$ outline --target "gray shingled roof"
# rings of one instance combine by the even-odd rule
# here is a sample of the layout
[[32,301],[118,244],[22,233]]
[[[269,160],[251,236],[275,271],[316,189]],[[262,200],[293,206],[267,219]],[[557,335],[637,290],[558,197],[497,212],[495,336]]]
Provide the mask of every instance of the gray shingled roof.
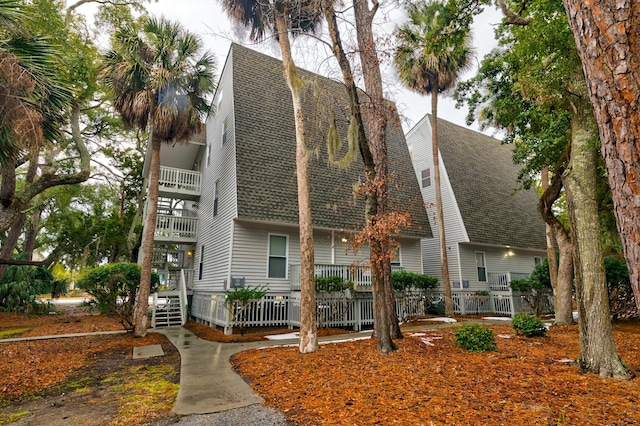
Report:
[[[233,43],[231,53],[233,60],[238,210],[238,217],[242,219],[297,224],[298,218],[294,118],[290,92],[284,80],[281,61]],[[321,228],[359,230],[364,224],[364,197],[354,198],[353,185],[364,180],[363,165],[359,156],[346,170],[328,164],[326,144],[329,110],[333,106],[345,146],[349,114],[346,105],[346,92],[342,84],[300,69],[300,75],[306,82],[303,102],[307,120],[306,127],[309,148],[318,151],[312,162],[311,177],[313,225]],[[397,125],[390,125],[388,143],[390,169],[396,172],[396,183],[401,189],[394,189],[390,197],[391,206],[397,210],[408,211],[413,215],[415,225],[403,232],[403,236],[424,237],[432,235],[401,127]]]
[[509,245],[514,247],[544,249],[546,246],[545,225],[537,209],[538,196],[534,190],[516,190],[519,167],[512,162],[512,147],[502,143],[496,139],[446,121],[439,118],[438,133],[439,147],[443,163],[446,168],[470,241],[485,244]]

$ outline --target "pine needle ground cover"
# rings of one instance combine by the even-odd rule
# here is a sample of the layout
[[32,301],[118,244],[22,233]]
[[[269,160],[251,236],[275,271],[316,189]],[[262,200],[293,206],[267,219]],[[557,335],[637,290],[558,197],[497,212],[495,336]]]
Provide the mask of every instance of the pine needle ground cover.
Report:
[[[234,366],[269,405],[284,412],[289,420],[302,425],[367,425],[371,424],[426,425],[619,425],[640,424],[640,384],[637,379],[630,381],[602,379],[595,375],[579,373],[576,366],[567,361],[578,356],[578,331],[576,326],[552,327],[547,336],[531,338],[516,336],[510,326],[491,326],[496,336],[497,352],[471,353],[455,344],[455,329],[430,330],[421,333],[405,332],[405,338],[397,341],[399,350],[389,355],[379,355],[372,340],[322,345],[318,353],[301,355],[296,348],[272,348],[248,351],[236,355],[233,360]],[[628,326],[616,326],[615,338],[619,354],[637,374],[640,369],[640,326],[636,323]]]

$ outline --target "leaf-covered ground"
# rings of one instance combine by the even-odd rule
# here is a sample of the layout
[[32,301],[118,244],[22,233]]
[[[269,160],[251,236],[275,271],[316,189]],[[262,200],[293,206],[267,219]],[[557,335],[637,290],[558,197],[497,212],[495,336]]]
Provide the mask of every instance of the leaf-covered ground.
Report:
[[[629,425],[640,424],[640,379],[620,381],[579,373],[577,367],[564,361],[578,356],[577,327],[552,327],[547,337],[528,339],[522,337],[496,338],[498,351],[472,355],[453,344],[453,329],[405,331],[405,338],[397,342],[399,350],[387,356],[378,354],[372,339],[325,345],[315,354],[300,355],[296,348],[271,348],[240,353],[233,360],[235,366],[268,404],[284,412],[289,420],[300,425],[332,424],[357,425],[379,424],[390,425],[519,425]],[[170,412],[179,380],[179,353],[162,335],[150,333],[145,339],[135,339],[126,334],[0,344],[0,423],[63,425],[74,423],[91,425],[114,424],[170,424],[177,420]],[[0,313],[0,338],[122,329],[121,325],[112,318],[78,310],[66,315],[30,316]],[[640,323],[614,326],[619,355],[638,375],[640,368]],[[290,331],[249,329],[245,336],[225,336],[221,331],[190,322],[188,327],[202,338],[219,341],[262,340],[264,335]],[[166,356],[139,361],[130,359],[133,347],[161,343]],[[507,325],[493,327],[496,336],[514,334]],[[340,330],[330,330],[322,333],[333,334]]]
[[[640,384],[637,379],[630,381],[600,378],[592,374],[580,374],[576,366],[565,361],[578,357],[577,326],[553,327],[545,338],[497,337],[497,352],[470,353],[458,347],[453,341],[454,329],[447,329],[405,333],[405,338],[397,341],[399,350],[387,356],[377,353],[374,341],[365,340],[323,345],[317,353],[302,355],[294,348],[274,348],[248,351],[236,355],[233,360],[235,367],[268,404],[284,412],[289,420],[302,425],[368,425],[373,424],[424,425],[614,425],[618,426],[640,424]],[[640,327],[636,324],[623,327],[617,325],[615,335],[619,354],[637,374],[640,369]],[[496,335],[511,335],[514,331],[507,325],[492,327]]]
[[[177,418],[171,412],[178,390],[180,361],[179,353],[164,336],[156,333],[149,333],[146,338],[136,339],[130,334],[123,334],[0,343],[0,424],[33,425],[66,425],[70,424],[99,425],[170,424]],[[67,334],[97,331],[123,330],[117,320],[103,315],[95,315],[79,309],[73,309],[63,314],[41,316],[0,313],[0,337],[4,338]],[[132,360],[133,347],[161,344],[166,356],[140,360]]]

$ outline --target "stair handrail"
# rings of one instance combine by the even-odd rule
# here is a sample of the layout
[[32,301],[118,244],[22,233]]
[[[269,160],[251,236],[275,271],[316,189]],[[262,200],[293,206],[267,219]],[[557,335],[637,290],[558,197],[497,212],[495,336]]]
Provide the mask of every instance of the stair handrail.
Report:
[[186,324],[187,318],[188,302],[186,286],[186,280],[185,276],[184,269],[180,269],[180,274],[179,297],[181,309],[181,318],[183,327]]

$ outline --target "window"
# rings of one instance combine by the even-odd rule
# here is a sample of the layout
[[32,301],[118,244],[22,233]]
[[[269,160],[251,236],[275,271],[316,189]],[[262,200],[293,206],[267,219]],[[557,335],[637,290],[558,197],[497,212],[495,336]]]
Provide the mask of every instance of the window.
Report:
[[198,271],[198,280],[202,280],[203,274],[204,254],[204,245],[201,245],[200,250],[199,262]]
[[206,162],[207,168],[210,164],[211,156],[211,145],[208,140],[206,146]]
[[421,171],[421,180],[422,186],[423,188],[431,186],[431,177],[430,168],[428,168]]
[[228,119],[225,119],[222,126],[221,143],[223,145],[225,144],[227,140],[228,128]]
[[543,258],[535,256],[537,257],[534,257],[534,265],[537,266],[541,264],[542,263],[542,259]]
[[392,268],[400,268],[401,266],[401,255],[400,246],[398,245],[397,249],[393,249],[392,248],[393,252],[390,262]]
[[486,282],[487,280],[487,274],[485,260],[485,254],[481,252],[476,252],[476,258],[478,277],[478,281],[482,282]]
[[223,90],[221,89],[219,93],[219,94],[216,105],[216,113],[220,113],[219,112],[221,108],[223,97]]
[[218,210],[219,187],[219,180],[216,180],[214,184],[214,192],[213,211],[213,217],[217,216]]
[[279,235],[269,235],[268,260],[268,278],[286,278],[287,266],[287,236]]

